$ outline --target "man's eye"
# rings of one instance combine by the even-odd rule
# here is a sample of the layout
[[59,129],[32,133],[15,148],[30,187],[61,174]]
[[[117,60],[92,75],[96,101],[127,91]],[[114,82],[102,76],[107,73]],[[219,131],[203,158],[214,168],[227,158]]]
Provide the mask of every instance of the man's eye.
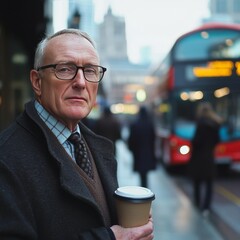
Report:
[[72,70],[70,67],[66,66],[58,68],[58,71],[63,73],[66,72],[71,72]]
[[98,71],[94,68],[88,67],[89,68],[85,68],[84,71],[85,73],[90,74],[96,74],[97,72]]
[[75,71],[74,67],[69,65],[58,65],[56,70],[60,73],[71,73]]

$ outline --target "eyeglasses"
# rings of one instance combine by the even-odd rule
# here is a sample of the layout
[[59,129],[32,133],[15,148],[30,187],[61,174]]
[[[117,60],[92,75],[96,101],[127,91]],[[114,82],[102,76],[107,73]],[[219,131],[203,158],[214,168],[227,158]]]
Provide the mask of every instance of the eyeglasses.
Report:
[[37,71],[49,68],[54,68],[54,72],[56,77],[61,80],[73,80],[76,76],[79,69],[82,69],[85,79],[90,82],[97,83],[101,81],[107,68],[101,66],[95,65],[78,66],[74,64],[70,64],[64,63],[62,64],[53,64],[42,66],[38,68],[37,67]]

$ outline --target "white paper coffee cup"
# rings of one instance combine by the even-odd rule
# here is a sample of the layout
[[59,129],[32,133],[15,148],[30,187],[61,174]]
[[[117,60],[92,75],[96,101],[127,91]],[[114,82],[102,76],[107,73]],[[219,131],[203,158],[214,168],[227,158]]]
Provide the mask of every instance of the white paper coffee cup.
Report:
[[124,227],[135,227],[143,225],[147,223],[149,219],[149,217],[151,206],[152,201],[155,199],[155,195],[150,189],[142,187],[136,186],[124,186],[126,187],[121,187],[116,190],[114,194],[114,195],[116,202],[117,210],[119,225],[123,226]]

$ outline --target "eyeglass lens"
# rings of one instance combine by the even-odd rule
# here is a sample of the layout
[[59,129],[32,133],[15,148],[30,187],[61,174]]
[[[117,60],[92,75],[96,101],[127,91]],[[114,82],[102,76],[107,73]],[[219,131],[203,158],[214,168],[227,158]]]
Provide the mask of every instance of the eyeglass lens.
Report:
[[92,82],[96,82],[100,81],[103,76],[104,70],[103,72],[103,68],[99,66],[95,66],[91,65],[92,66],[77,67],[76,65],[70,64],[57,64],[55,70],[56,75],[59,79],[68,80],[73,79],[76,75],[79,68],[81,68],[83,72],[85,79]]

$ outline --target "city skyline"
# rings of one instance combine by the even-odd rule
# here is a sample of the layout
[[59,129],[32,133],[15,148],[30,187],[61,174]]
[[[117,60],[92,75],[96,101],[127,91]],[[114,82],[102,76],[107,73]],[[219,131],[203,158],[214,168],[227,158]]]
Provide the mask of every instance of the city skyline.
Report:
[[[176,39],[182,34],[200,25],[203,19],[209,17],[208,0],[182,0],[181,2],[177,0],[148,0],[133,0],[129,1],[125,0],[93,0],[94,12],[94,19],[97,24],[101,23],[110,6],[114,15],[124,18],[126,23],[127,48],[130,61],[137,63],[141,62],[143,49],[148,49],[152,63],[157,62],[165,56]],[[69,10],[67,4],[68,0],[54,0],[55,23],[54,31],[67,27],[67,23],[69,16]]]
[[125,0],[94,0],[95,12],[95,22],[101,22],[109,6],[112,8],[113,14],[124,17],[126,22],[126,30],[128,49],[128,54],[131,61],[138,62],[141,60],[141,49],[144,48],[149,47],[152,53],[151,55],[152,61],[159,61],[168,51],[176,39],[182,34],[200,25],[201,25],[202,19],[209,17],[208,0],[184,0],[180,1],[176,0],[148,0],[150,1],[142,0],[133,0],[129,1]]

